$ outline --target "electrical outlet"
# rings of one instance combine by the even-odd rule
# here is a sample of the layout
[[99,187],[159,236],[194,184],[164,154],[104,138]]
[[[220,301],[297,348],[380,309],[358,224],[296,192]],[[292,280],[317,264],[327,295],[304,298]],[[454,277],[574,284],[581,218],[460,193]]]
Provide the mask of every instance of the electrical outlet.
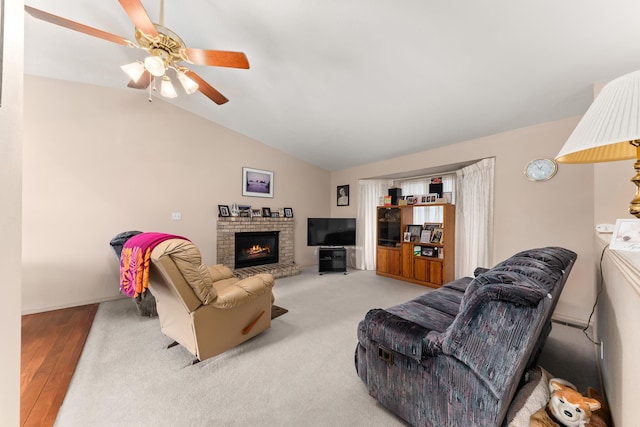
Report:
[[181,212],[172,212],[172,220],[181,220]]

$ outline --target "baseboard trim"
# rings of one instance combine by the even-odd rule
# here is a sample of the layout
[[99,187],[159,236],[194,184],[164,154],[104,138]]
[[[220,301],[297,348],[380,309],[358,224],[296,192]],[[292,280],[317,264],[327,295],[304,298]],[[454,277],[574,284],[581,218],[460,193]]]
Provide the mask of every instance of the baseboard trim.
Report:
[[57,306],[52,306],[44,308],[33,309],[23,310],[20,315],[27,315],[34,314],[68,308],[99,303],[121,299],[130,298],[123,295],[116,295],[118,296],[107,297],[85,301],[77,302],[69,304],[65,304]]
[[560,324],[578,329],[583,330],[588,327],[588,324],[579,320],[575,319],[563,318],[552,318],[552,322],[555,323]]

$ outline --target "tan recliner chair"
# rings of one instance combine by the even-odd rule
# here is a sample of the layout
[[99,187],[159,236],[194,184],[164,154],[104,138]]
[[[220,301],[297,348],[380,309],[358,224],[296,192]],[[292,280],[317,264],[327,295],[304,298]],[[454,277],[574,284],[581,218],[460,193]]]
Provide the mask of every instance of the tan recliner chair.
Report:
[[156,299],[158,313],[163,334],[171,338],[184,347],[198,359],[194,362],[201,361],[219,354],[257,335],[271,326],[271,308],[273,300],[272,288],[274,284],[274,277],[270,274],[260,274],[241,280],[234,276],[232,271],[223,265],[207,266],[202,264],[200,252],[196,246],[189,241],[181,239],[169,239],[157,245],[151,253],[151,263],[149,271],[149,287]]

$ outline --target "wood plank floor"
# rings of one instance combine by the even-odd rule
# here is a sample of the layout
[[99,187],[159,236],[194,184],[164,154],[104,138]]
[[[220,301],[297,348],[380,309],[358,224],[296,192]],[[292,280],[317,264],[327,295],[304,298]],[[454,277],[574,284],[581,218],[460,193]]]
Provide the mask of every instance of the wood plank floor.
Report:
[[81,353],[99,304],[93,304],[84,306],[70,308],[22,316],[21,382],[21,426],[36,426],[40,427],[53,426],[59,409],[62,403]]

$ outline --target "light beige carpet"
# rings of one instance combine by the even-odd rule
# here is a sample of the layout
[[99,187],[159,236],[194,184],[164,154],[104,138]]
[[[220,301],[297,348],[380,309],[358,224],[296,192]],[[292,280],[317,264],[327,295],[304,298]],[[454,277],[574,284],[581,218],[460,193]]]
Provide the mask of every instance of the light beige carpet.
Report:
[[101,304],[67,395],[58,415],[56,426],[372,426],[404,426],[403,422],[380,406],[369,396],[354,367],[357,325],[370,308],[392,306],[429,290],[423,287],[377,276],[374,272],[350,271],[348,275],[336,274],[318,275],[315,266],[297,276],[277,280],[274,288],[275,304],[288,309],[288,313],[273,320],[271,328],[249,341],[219,356],[191,365],[193,356],[181,347],[165,348],[172,340],[160,334],[159,320],[139,317],[131,300],[119,300]]
[[[193,356],[180,346],[165,349],[172,340],[160,334],[159,319],[139,317],[132,300],[126,299],[101,304],[74,376],[56,422],[58,427],[143,426],[373,426],[406,426],[404,422],[388,412],[369,396],[354,368],[354,352],[357,340],[357,325],[370,308],[384,308],[406,301],[430,289],[379,276],[372,272],[349,270],[349,275],[335,274],[317,275],[317,267],[311,267],[296,276],[277,280],[274,291],[277,306],[288,308],[288,314],[273,319],[271,328],[253,339],[223,354],[191,366]],[[578,329],[555,325],[542,357],[544,368],[582,387],[580,379],[595,372],[593,349]],[[594,385],[590,376],[587,385]]]

